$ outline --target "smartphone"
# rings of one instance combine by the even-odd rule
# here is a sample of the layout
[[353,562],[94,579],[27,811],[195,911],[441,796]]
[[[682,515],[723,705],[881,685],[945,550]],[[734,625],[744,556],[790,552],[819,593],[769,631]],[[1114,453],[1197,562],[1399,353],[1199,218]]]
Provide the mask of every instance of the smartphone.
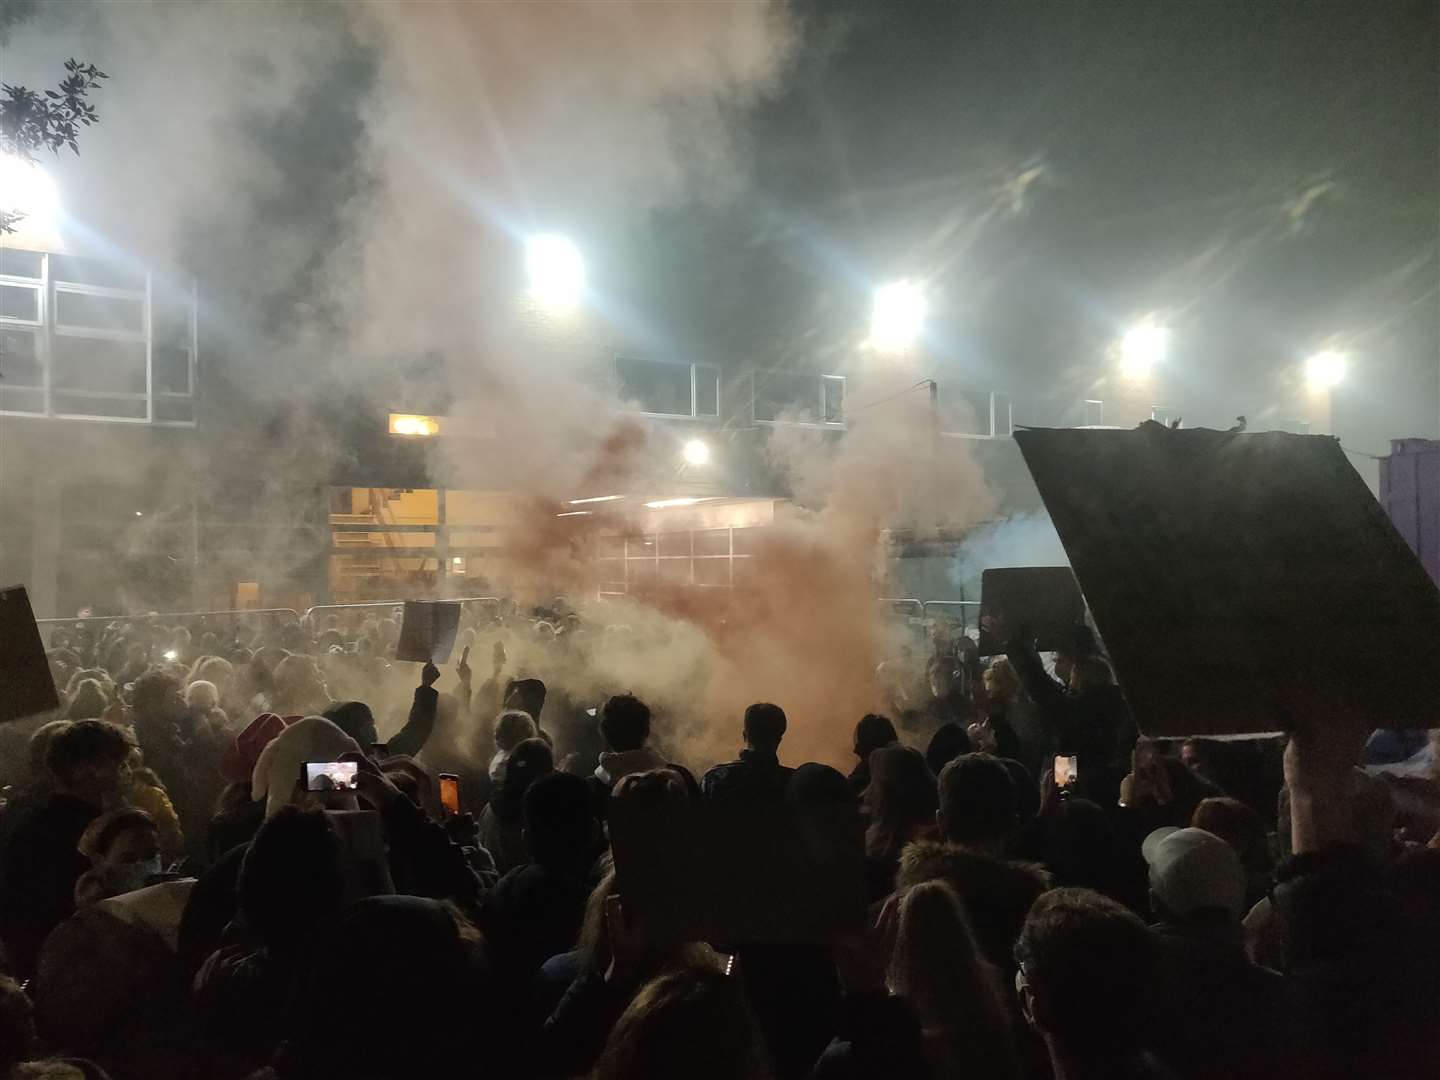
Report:
[[1066,787],[1078,781],[1078,757],[1058,755],[1054,759],[1054,781],[1058,787]]
[[313,792],[352,791],[358,788],[357,778],[359,763],[351,761],[333,761],[331,762],[305,762],[302,766],[302,777],[306,791]]
[[459,778],[456,774],[440,773],[439,778],[439,794],[441,804],[447,814],[452,816],[457,815],[461,812]]
[[389,757],[390,753],[388,743],[384,742],[375,742],[370,745],[370,756],[378,760],[383,760]]

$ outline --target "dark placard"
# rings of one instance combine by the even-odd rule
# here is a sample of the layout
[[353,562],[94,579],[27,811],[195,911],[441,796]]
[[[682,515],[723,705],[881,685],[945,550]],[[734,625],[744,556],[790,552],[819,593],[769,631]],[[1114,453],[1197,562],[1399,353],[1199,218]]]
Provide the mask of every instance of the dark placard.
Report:
[[59,703],[49,664],[26,590],[23,586],[0,589],[0,722],[19,720],[58,708]]
[[461,611],[459,603],[442,601],[405,601],[403,608],[402,626],[397,644],[396,659],[402,661],[443,664],[449,660],[457,636]]
[[1244,434],[1146,424],[1134,430],[1033,429],[1014,434],[1063,544],[1138,725],[1150,736],[1231,735],[1291,729],[1309,720],[1342,718],[1363,727],[1432,727],[1440,725],[1440,593],[1332,437],[1274,433]]
[[638,919],[653,940],[740,943],[829,942],[838,934],[864,928],[866,911],[863,823],[854,807],[825,807],[794,814],[781,807],[758,807],[702,801],[656,813],[653,806],[619,798],[607,806],[607,821],[619,888],[627,917]]
[[1004,634],[1025,631],[1040,651],[1050,651],[1070,645],[1074,640],[1076,627],[1084,622],[1084,600],[1070,568],[1066,567],[987,568],[982,575],[981,617],[978,645],[981,655],[992,656],[1005,652]]

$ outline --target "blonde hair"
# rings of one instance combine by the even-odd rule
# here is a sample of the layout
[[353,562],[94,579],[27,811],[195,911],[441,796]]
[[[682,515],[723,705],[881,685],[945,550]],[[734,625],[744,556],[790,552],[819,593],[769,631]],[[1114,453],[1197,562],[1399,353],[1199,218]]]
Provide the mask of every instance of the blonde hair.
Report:
[[945,881],[930,881],[909,888],[899,899],[895,945],[887,980],[891,991],[906,998],[916,1010],[932,1062],[942,1075],[977,1074],[1000,1077],[1016,1075],[1018,1070],[1009,1014],[1004,1004],[999,972],[985,959],[977,943],[958,893]]
[[192,685],[196,682],[206,681],[219,686],[232,683],[235,677],[234,664],[221,657],[208,655],[197,659],[189,674],[189,681]]
[[537,737],[538,729],[530,714],[521,710],[506,710],[499,714],[494,723],[494,739],[497,749],[508,753],[516,747],[520,742]]
[[1007,698],[1020,689],[1021,683],[1018,676],[1008,658],[1001,657],[994,660],[984,674],[985,689],[992,697]]
[[214,683],[203,680],[197,680],[190,683],[185,692],[184,697],[186,705],[193,709],[199,709],[207,712],[218,707],[219,703],[219,691]]

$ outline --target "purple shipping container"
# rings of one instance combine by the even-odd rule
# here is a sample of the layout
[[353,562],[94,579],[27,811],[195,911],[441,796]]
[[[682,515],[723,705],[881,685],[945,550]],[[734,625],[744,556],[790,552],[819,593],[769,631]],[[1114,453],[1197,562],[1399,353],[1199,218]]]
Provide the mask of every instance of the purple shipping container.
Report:
[[1414,550],[1432,579],[1440,585],[1440,441],[1414,438],[1392,440],[1391,456],[1380,461],[1380,501],[1397,529]]

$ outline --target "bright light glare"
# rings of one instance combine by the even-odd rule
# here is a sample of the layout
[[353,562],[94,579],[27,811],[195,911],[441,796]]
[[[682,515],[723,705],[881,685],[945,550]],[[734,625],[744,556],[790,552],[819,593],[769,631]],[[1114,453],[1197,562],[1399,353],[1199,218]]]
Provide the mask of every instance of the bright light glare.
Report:
[[0,209],[23,214],[24,218],[17,227],[19,231],[27,233],[45,232],[54,226],[60,210],[58,190],[52,178],[37,164],[13,155],[0,155]]
[[172,662],[177,660],[179,655],[177,650],[171,649],[165,651],[163,654],[164,659]]
[[922,332],[927,311],[927,300],[921,287],[913,281],[900,281],[876,289],[873,299],[869,343],[872,348],[885,353],[903,353],[912,347]]
[[692,506],[716,497],[678,497],[676,498],[663,499],[645,503],[646,508],[658,510],[660,509]]
[[389,414],[389,433],[398,435],[427,437],[437,435],[440,430],[440,424],[437,418],[430,416],[406,414]]
[[616,494],[618,495],[608,495],[569,500],[567,505],[582,505],[622,500],[625,496]]
[[1148,377],[1154,366],[1164,360],[1168,351],[1170,330],[1148,319],[1126,330],[1119,343],[1119,363],[1121,374],[1128,379],[1137,380]]
[[1311,355],[1305,362],[1305,377],[1308,387],[1313,391],[1323,391],[1331,389],[1343,381],[1347,370],[1347,357],[1341,352],[1330,350],[1324,350]]
[[701,439],[690,439],[683,446],[683,458],[688,465],[697,466],[703,466],[709,464],[711,459],[711,451],[709,445]]
[[550,233],[534,236],[528,240],[526,246],[526,264],[530,294],[535,301],[548,310],[563,311],[575,307],[584,295],[586,276],[584,261],[579,251],[571,241],[561,235]]
[[570,511],[566,512],[558,513],[554,516],[561,518],[575,516],[590,516],[592,512],[590,511]]

